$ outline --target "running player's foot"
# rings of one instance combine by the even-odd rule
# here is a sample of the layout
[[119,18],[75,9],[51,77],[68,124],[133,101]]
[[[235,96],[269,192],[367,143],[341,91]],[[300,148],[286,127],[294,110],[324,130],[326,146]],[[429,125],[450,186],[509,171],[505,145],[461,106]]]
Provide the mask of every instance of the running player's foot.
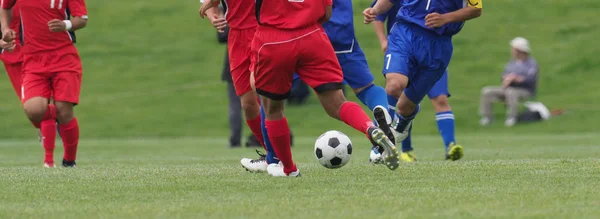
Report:
[[75,168],[76,166],[76,162],[74,161],[67,161],[63,159],[62,164],[63,167],[71,168]]
[[409,151],[403,152],[402,151],[401,158],[402,161],[410,163],[411,162],[416,162],[417,160],[416,156],[413,149]]
[[388,112],[386,108],[384,106],[378,105],[373,109],[373,113],[375,120],[377,123],[379,127],[385,134],[391,142],[396,143],[395,138],[393,130],[391,127],[392,121],[391,117]]
[[283,165],[280,163],[276,164],[269,164],[267,168],[267,171],[269,175],[277,177],[300,177],[301,175],[299,169],[289,174],[286,174],[284,171]]
[[377,144],[379,151],[382,151],[379,149],[383,148],[382,157],[383,162],[390,170],[394,170],[398,168],[400,164],[400,157],[397,149],[394,145],[381,129],[377,127],[373,126],[368,129],[369,137],[371,141]]
[[256,151],[260,158],[256,159],[244,158],[240,161],[241,164],[247,171],[252,172],[266,172],[268,164],[266,159],[266,155],[257,150]]
[[50,162],[44,162],[44,165],[42,165],[46,168],[55,168],[56,166],[54,162],[52,161]]
[[446,160],[450,160],[455,161],[461,159],[464,155],[463,147],[452,142],[448,147],[446,154]]

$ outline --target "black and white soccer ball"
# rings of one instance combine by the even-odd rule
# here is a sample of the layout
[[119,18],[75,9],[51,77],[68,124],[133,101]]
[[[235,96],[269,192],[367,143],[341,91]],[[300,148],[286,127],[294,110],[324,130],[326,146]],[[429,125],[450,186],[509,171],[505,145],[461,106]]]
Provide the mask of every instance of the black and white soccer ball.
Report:
[[339,131],[332,130],[326,132],[318,137],[315,143],[315,155],[318,160],[320,164],[327,168],[333,169],[342,167],[349,162],[351,157],[352,151],[352,144],[348,136]]

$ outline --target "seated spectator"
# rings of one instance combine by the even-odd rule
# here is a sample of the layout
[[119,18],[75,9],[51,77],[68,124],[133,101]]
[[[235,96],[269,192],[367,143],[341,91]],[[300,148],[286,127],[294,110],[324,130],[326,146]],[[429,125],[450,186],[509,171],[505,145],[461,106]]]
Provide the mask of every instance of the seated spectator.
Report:
[[492,104],[497,101],[504,101],[507,108],[507,113],[505,125],[509,127],[514,125],[517,121],[517,119],[520,102],[535,96],[536,92],[538,77],[538,66],[534,58],[530,54],[531,51],[529,43],[525,38],[517,37],[510,42],[512,49],[512,58],[505,67],[504,73],[503,73],[501,86],[490,86],[484,87],[481,91],[480,113],[482,117],[479,123],[484,126],[491,124],[493,117]]

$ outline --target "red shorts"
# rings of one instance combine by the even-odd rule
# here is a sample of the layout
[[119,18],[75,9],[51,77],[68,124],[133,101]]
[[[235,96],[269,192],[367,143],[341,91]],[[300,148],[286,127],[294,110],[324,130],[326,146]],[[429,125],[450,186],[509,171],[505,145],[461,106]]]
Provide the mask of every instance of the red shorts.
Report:
[[250,91],[251,91],[250,78],[250,57],[251,47],[250,43],[253,40],[255,32],[255,28],[251,28],[249,29],[243,29],[239,30],[233,29],[230,30],[228,36],[228,51],[230,66],[230,70],[233,82],[237,95],[240,96]]
[[22,63],[15,63],[13,64],[5,64],[5,68],[12,85],[16,93],[20,100],[22,97],[21,91],[22,79]]
[[307,28],[296,30],[280,30],[269,27],[259,26],[252,44],[252,66],[254,74],[255,85],[257,93],[274,100],[282,100],[287,98],[291,89],[294,71],[300,78],[317,92],[323,92],[342,88],[343,80],[343,76],[341,68],[333,48],[326,34],[320,25],[316,25]]
[[33,54],[24,54],[22,90],[22,102],[24,103],[33,97],[41,97],[48,98],[52,97],[55,101],[68,102],[78,104],[80,92],[82,75],[81,61],[78,54],[73,52],[63,53],[66,51],[56,50],[58,51],[44,52]]

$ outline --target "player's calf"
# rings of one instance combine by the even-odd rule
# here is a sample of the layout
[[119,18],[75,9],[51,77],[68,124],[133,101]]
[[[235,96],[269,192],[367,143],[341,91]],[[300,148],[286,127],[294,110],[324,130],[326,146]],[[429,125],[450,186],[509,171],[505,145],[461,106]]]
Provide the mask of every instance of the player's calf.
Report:
[[74,114],[73,110],[74,104],[69,102],[56,101],[55,103],[57,110],[57,119],[59,123],[59,127],[60,135],[62,139],[64,148],[64,154],[62,163],[64,167],[75,167],[76,163],[75,162],[77,153],[79,137],[79,130],[78,121]]

